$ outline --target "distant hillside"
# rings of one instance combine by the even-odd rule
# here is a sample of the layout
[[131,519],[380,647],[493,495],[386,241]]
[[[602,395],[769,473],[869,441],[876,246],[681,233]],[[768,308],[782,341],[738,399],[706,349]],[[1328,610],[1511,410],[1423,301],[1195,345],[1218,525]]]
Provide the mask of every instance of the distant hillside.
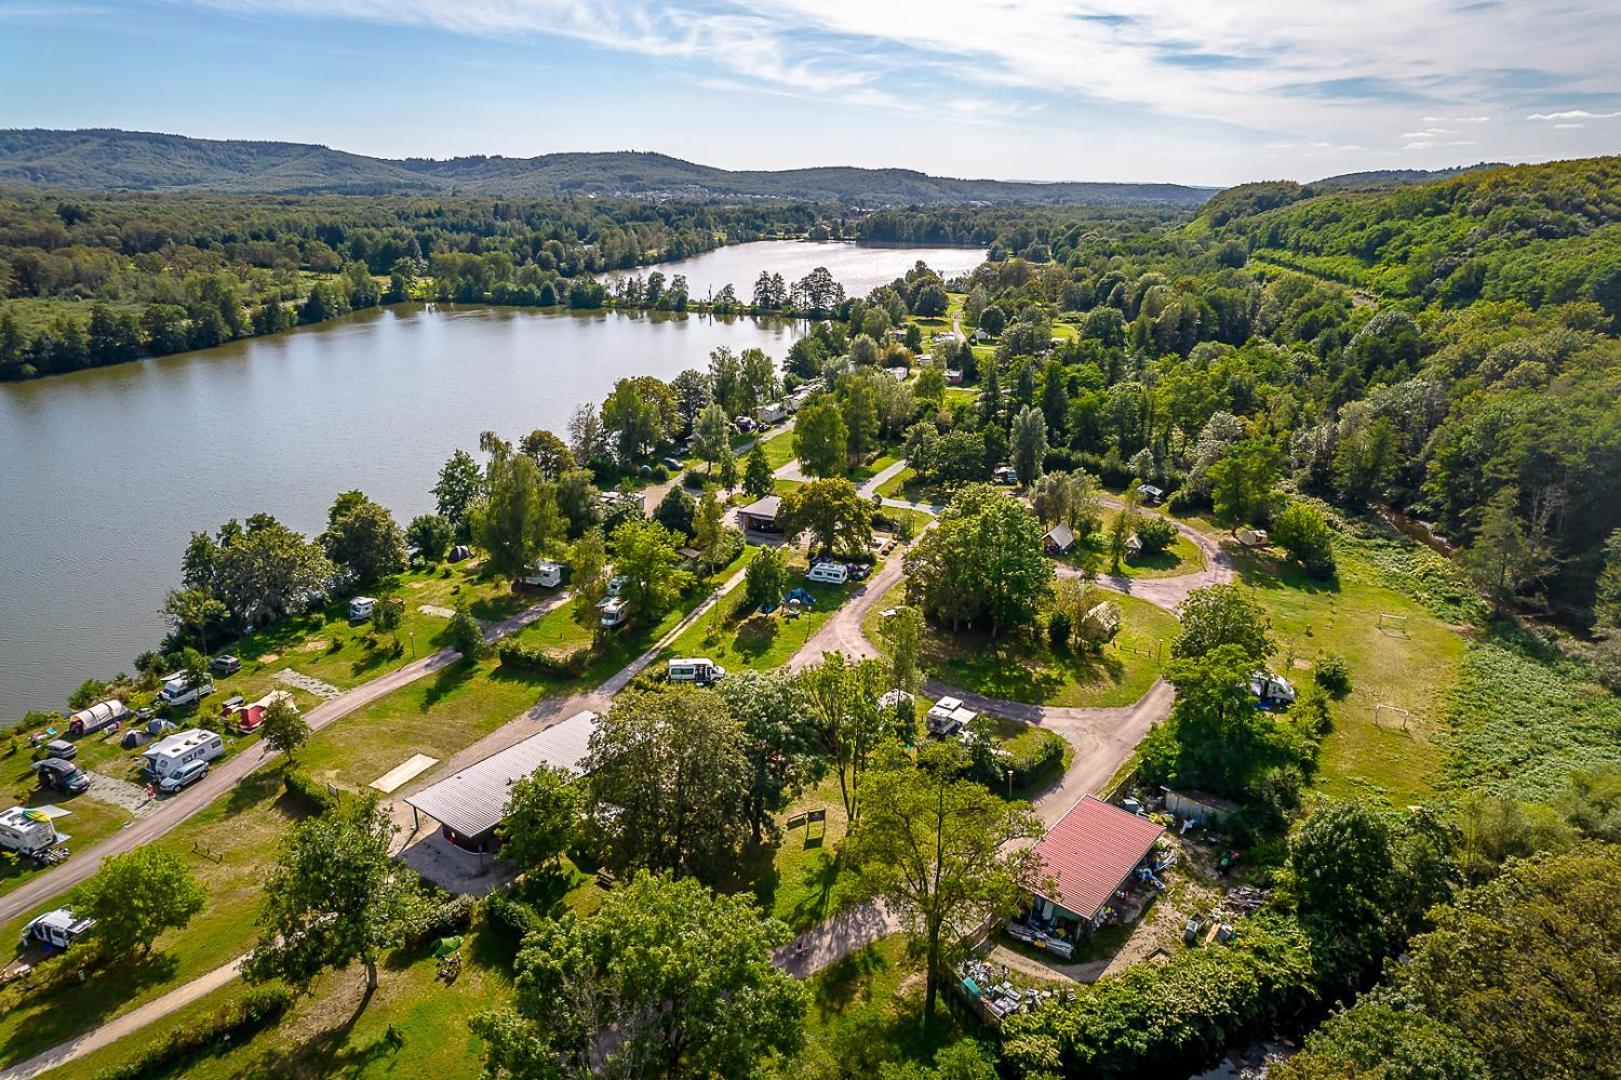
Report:
[[1433,170],[1407,169],[1373,170],[1340,174],[1313,181],[1307,186],[1315,191],[1344,190],[1377,190],[1416,184],[1432,183],[1466,173],[1507,167],[1504,162],[1483,163]]
[[1466,170],[1448,179],[1375,191],[1318,191],[1317,186],[1280,182],[1241,185],[1212,197],[1189,228],[1242,238],[1252,255],[1319,276],[1370,289],[1382,295],[1464,306],[1478,300],[1518,299],[1533,307],[1576,301],[1596,302],[1619,327],[1621,320],[1621,157],[1604,157],[1542,164]]
[[558,153],[529,158],[483,157],[391,160],[357,155],[309,144],[197,139],[174,135],[108,130],[0,130],[0,183],[107,190],[195,190],[263,194],[312,194],[449,193],[498,196],[548,196],[578,194],[647,198],[760,198],[842,202],[865,206],[984,203],[998,204],[1143,205],[1195,208],[1216,190],[1169,184],[1037,183],[941,178],[910,170],[827,167],[779,171],[728,171],[649,152]]

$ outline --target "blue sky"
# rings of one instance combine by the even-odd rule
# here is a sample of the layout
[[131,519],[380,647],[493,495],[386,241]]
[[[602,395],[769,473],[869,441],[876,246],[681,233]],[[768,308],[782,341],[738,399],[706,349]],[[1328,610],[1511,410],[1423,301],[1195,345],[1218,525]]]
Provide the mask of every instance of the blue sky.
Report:
[[1306,179],[1343,171],[1575,157],[1621,150],[1621,4],[1614,0],[1105,0],[1057,3],[1040,0],[675,0],[667,4],[558,0],[0,0],[0,127],[119,127],[194,135],[307,141],[380,156],[528,155],[563,150],[650,149],[729,168],[780,168],[822,164],[913,167],[937,174],[1027,179],[1159,180],[1220,184],[1275,177]]

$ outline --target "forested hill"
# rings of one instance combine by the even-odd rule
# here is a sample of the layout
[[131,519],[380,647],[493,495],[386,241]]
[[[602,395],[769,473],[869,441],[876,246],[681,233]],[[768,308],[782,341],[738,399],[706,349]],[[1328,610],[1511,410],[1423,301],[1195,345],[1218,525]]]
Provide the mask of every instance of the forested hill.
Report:
[[0,131],[0,183],[83,189],[189,190],[263,194],[311,194],[448,193],[501,196],[545,196],[577,194],[648,198],[763,198],[841,202],[867,206],[955,203],[1198,206],[1215,190],[1171,184],[1031,183],[933,177],[913,170],[828,167],[780,171],[729,171],[650,152],[553,153],[530,158],[479,157],[393,160],[356,155],[311,144],[197,139],[174,135],[113,130],[12,130]]
[[1243,240],[1254,257],[1370,290],[1387,299],[1410,299],[1456,309],[1479,300],[1521,300],[1533,308],[1575,301],[1596,302],[1621,327],[1621,156],[1465,172],[1448,180],[1369,193],[1323,192],[1317,186],[1280,182],[1243,185],[1220,193],[1206,204],[1191,230],[1211,229]]

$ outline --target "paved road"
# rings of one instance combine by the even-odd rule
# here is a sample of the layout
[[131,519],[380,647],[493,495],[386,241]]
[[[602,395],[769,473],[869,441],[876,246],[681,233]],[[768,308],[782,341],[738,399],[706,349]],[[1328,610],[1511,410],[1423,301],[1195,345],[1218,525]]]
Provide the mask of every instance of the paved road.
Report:
[[[212,768],[208,776],[176,796],[162,801],[157,808],[113,835],[75,853],[66,862],[39,875],[0,899],[0,924],[6,923],[92,876],[105,858],[157,840],[230,790],[247,775],[280,757],[261,742]],[[305,716],[312,731],[317,731],[400,688],[456,662],[461,654],[448,649],[435,652],[384,674],[310,710]],[[484,637],[492,642],[530,624],[567,600],[566,591],[486,629]]]
[[93,1029],[0,1073],[0,1080],[28,1080],[94,1052],[192,1003],[233,981],[238,975],[243,956],[130,1011],[105,1022]]

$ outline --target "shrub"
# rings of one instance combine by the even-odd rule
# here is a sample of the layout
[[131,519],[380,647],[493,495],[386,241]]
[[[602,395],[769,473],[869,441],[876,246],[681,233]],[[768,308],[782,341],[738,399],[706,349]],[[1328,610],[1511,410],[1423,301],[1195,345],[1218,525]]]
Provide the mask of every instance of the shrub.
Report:
[[562,678],[573,678],[583,674],[591,655],[591,649],[585,645],[561,654],[538,648],[532,648],[510,642],[500,645],[498,652],[501,666],[540,675]]
[[1332,577],[1336,570],[1331,528],[1322,512],[1307,503],[1296,500],[1291,502],[1274,520],[1270,538],[1287,552],[1290,557],[1301,563],[1312,576],[1323,578]]
[[711,479],[698,469],[689,469],[683,474],[682,485],[686,488],[701,491]]
[[1047,630],[1050,643],[1053,649],[1057,650],[1067,647],[1072,631],[1072,625],[1070,617],[1067,612],[1060,610],[1055,610],[1048,616]]
[[541,918],[532,907],[501,892],[488,895],[483,902],[483,912],[492,925],[516,941],[520,940],[539,925]]
[[1011,783],[1016,790],[1034,783],[1050,772],[1061,768],[1065,745],[1064,739],[1052,730],[1033,728],[1007,745],[1008,755],[1004,762],[1012,772]]
[[1170,548],[1177,538],[1177,529],[1171,521],[1161,516],[1153,515],[1142,518],[1136,526],[1135,533],[1142,547],[1142,555],[1149,556],[1159,554]]
[[1315,664],[1315,682],[1336,699],[1345,697],[1352,688],[1349,668],[1344,656],[1336,652],[1327,652],[1318,657]]
[[224,1046],[237,1044],[248,1036],[279,1021],[292,1005],[295,997],[291,989],[277,984],[251,989],[237,999],[219,1008],[197,1021],[175,1027],[132,1060],[97,1074],[99,1080],[129,1080],[176,1071],[176,1067],[195,1056]]
[[283,773],[284,786],[287,792],[296,799],[301,800],[317,813],[324,814],[337,807],[341,801],[341,795],[335,798],[325,784],[317,781],[301,770],[288,768]]
[[648,474],[654,483],[665,483],[669,478],[669,470],[663,463],[656,463],[650,467]]
[[471,926],[478,904],[477,898],[469,893],[454,897],[429,910],[415,929],[414,940],[419,945],[427,944],[437,939],[465,933]]

